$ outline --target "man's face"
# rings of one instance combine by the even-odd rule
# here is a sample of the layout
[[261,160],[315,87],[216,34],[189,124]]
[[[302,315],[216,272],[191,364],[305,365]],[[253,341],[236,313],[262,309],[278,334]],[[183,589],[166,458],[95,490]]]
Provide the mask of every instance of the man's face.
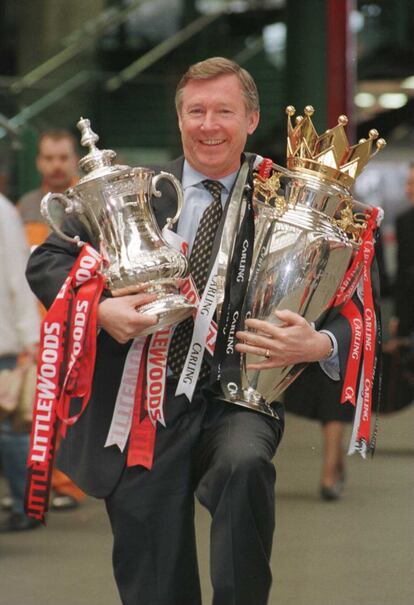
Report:
[[44,185],[51,191],[56,191],[63,190],[69,187],[73,178],[76,174],[78,157],[74,149],[72,141],[68,138],[56,139],[46,137],[41,141],[39,152],[37,158],[37,168],[42,177]]
[[190,80],[182,91],[182,103],[178,118],[184,154],[190,165],[195,169],[210,178],[221,178],[237,170],[240,165],[240,156],[244,149],[248,135],[253,133],[257,126],[259,119],[259,112],[247,112],[241,85],[236,75],[230,74],[220,76],[207,80]]
[[406,185],[406,190],[407,196],[410,202],[410,204],[414,206],[414,167],[410,167],[408,175],[408,177]]

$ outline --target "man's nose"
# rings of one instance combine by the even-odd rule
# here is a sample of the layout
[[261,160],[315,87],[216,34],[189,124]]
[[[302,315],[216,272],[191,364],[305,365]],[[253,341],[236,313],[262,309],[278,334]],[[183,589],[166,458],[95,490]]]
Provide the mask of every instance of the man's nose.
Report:
[[209,130],[217,128],[219,126],[217,118],[217,115],[213,112],[206,112],[203,119],[202,126],[205,130]]
[[54,158],[52,162],[52,168],[54,169],[58,169],[62,167],[63,163],[61,159],[57,157],[58,158]]

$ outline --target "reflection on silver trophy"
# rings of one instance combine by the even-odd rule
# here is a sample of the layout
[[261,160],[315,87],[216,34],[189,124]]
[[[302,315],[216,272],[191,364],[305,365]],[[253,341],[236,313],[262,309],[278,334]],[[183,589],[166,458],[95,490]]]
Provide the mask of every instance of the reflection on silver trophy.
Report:
[[104,259],[102,271],[107,279],[107,287],[115,297],[138,291],[137,287],[148,284],[147,292],[159,294],[157,300],[140,308],[141,313],[158,315],[159,323],[141,334],[149,334],[172,324],[180,322],[191,314],[194,308],[178,290],[177,279],[185,277],[188,271],[187,261],[184,255],[166,243],[154,217],[150,204],[151,196],[161,197],[157,185],[162,178],[171,182],[177,193],[177,211],[175,217],[167,219],[166,228],[171,228],[178,219],[182,209],[183,197],[181,185],[173,175],[163,172],[157,175],[151,170],[139,167],[133,168],[123,165],[112,165],[116,155],[113,150],[100,150],[95,146],[99,138],[91,129],[89,120],[81,118],[77,125],[82,134],[81,144],[89,147],[89,152],[78,164],[85,174],[78,184],[62,194],[48,193],[41,201],[41,211],[51,227],[61,238],[79,246],[84,244],[78,236],[68,237],[53,220],[50,212],[51,204],[58,202],[64,207],[67,214],[77,214]]
[[[372,147],[379,134],[373,129],[368,138],[351,147],[345,134],[346,116],[340,116],[337,125],[318,136],[311,119],[314,110],[310,105],[305,108],[305,116],[298,116],[294,127],[290,121],[296,110],[290,105],[287,109],[288,125],[287,169],[273,164],[273,172],[267,180],[257,174],[254,183],[253,200],[255,216],[254,256],[242,314],[244,318],[253,317],[278,325],[274,310],[288,309],[299,314],[318,328],[327,314],[331,303],[358,248],[366,225],[365,215],[354,211],[364,207],[353,199],[348,189],[372,156]],[[258,360],[257,356],[242,354],[240,381],[224,399],[274,417],[274,413],[270,405],[292,382],[304,368],[306,364],[267,370],[247,370],[247,365]],[[382,138],[376,141],[377,151],[386,144]],[[358,281],[362,270],[362,265],[353,278]]]

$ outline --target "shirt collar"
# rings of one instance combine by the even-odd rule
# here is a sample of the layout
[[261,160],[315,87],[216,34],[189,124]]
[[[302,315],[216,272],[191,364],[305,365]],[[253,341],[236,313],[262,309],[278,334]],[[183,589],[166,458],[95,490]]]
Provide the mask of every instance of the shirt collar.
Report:
[[[190,164],[185,159],[183,168],[182,185],[184,190],[188,187],[199,185],[205,179],[210,178],[192,168]],[[218,179],[212,179],[219,181],[223,185],[225,193],[229,193],[236,179],[238,172],[238,170],[222,178]]]

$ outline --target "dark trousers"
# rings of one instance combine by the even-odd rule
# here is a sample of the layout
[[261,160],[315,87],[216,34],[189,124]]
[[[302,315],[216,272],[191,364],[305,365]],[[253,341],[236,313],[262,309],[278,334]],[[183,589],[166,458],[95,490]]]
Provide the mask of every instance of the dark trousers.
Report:
[[158,426],[154,466],[150,472],[140,467],[126,468],[116,488],[105,501],[114,536],[113,563],[116,580],[123,605],[201,605],[194,525],[194,493],[211,514],[211,572],[214,595],[213,605],[266,605],[271,584],[270,559],[274,526],[274,496],[275,470],[271,461],[282,435],[282,423],[260,414],[223,402],[208,402],[199,391],[190,405],[184,396],[174,397],[175,385],[170,384],[167,391],[166,414],[167,428]]

